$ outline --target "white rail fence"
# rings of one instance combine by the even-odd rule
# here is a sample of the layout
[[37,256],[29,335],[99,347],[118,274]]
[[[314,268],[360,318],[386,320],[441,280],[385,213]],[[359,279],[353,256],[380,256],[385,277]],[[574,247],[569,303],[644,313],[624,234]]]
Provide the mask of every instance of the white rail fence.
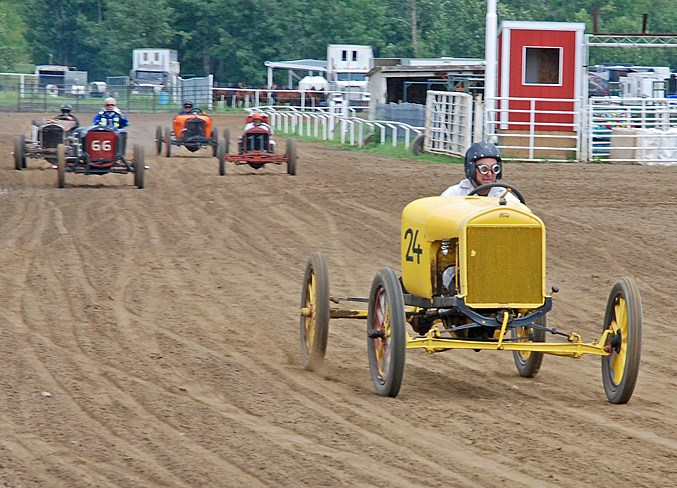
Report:
[[423,150],[428,152],[459,157],[473,141],[488,140],[497,144],[507,161],[560,162],[599,162],[671,166],[677,164],[677,100],[669,98],[625,98],[593,97],[588,100],[529,98],[497,98],[494,111],[485,114],[482,100],[463,93],[430,91],[428,95],[425,127],[415,127],[396,121],[366,120],[349,107],[342,106],[318,107],[262,106],[255,109],[269,113],[273,127],[279,132],[302,135],[323,140],[337,140],[342,143],[360,147],[369,141],[395,146],[402,144],[408,149],[417,135],[424,134]]
[[423,133],[423,128],[417,127],[394,121],[374,121],[358,117],[354,109],[339,106],[326,108],[277,106],[261,106],[255,109],[246,109],[250,112],[259,111],[267,114],[275,131],[284,133],[311,137],[323,140],[337,140],[341,143],[361,147],[375,138],[377,142],[383,145],[389,144],[395,147],[401,144],[408,150],[416,136]]
[[501,150],[503,158],[507,160],[569,162],[578,161],[581,153],[581,105],[579,100],[571,99],[497,97],[493,109],[486,114],[484,133],[484,139],[495,142]]
[[498,98],[493,113],[488,113],[484,126],[484,139],[497,143],[506,159],[520,161],[583,162],[598,162],[655,165],[677,165],[677,100],[668,98],[639,98],[593,97],[588,99]]
[[589,121],[588,125],[589,135],[586,148],[587,160],[615,163],[637,163],[649,165],[661,165],[668,166],[677,165],[677,99],[665,98],[591,98],[588,113]]

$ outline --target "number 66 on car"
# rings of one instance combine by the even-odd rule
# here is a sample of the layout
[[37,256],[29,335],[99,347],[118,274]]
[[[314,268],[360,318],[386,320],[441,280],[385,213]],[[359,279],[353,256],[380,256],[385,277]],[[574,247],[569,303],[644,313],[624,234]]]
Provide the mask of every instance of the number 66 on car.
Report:
[[[552,306],[552,294],[558,291],[556,287],[546,290],[545,225],[526,205],[520,193],[511,185],[497,182],[477,187],[469,196],[428,197],[413,201],[403,209],[401,225],[401,279],[389,268],[380,269],[373,278],[369,297],[330,297],[328,269],[323,255],[317,251],[308,259],[303,280],[300,309],[301,358],[306,369],[317,370],[324,361],[328,338],[329,319],[367,319],[366,336],[371,377],[378,395],[396,397],[403,383],[406,350],[419,348],[431,354],[456,349],[511,351],[518,374],[523,377],[533,377],[538,373],[545,354],[579,358],[587,354],[601,357],[602,383],[608,401],[617,404],[629,402],[638,376],[642,335],[642,307],[639,291],[634,281],[627,277],[618,279],[612,287],[601,325],[601,336],[592,342],[584,342],[578,333],[563,331],[547,323],[546,317]],[[492,187],[502,187],[519,198],[519,203],[500,197],[479,197],[476,193]],[[343,309],[329,305],[343,301],[367,303],[367,309]],[[546,342],[547,334],[562,340]]]
[[145,161],[143,146],[135,144],[133,148],[133,157],[130,161],[125,157],[126,135],[125,130],[115,130],[109,127],[97,126],[92,126],[67,139],[67,144],[60,144],[57,148],[57,185],[60,189],[65,187],[67,173],[75,173],[91,175],[102,175],[110,173],[122,174],[129,173],[134,173],[134,184],[139,189],[144,188]]

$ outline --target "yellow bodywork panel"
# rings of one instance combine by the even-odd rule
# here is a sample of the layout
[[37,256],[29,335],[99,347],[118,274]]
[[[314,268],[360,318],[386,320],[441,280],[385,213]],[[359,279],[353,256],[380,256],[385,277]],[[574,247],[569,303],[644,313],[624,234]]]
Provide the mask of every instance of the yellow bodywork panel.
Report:
[[[509,201],[501,206],[499,198],[473,196],[469,197],[429,197],[416,200],[405,207],[402,216],[402,247],[401,251],[403,283],[408,292],[420,297],[432,299],[441,271],[448,265],[457,265],[460,284],[459,293],[465,297],[467,306],[479,308],[492,308],[507,307],[524,309],[537,308],[545,302],[545,226],[524,204]],[[444,244],[449,251],[440,252]]]

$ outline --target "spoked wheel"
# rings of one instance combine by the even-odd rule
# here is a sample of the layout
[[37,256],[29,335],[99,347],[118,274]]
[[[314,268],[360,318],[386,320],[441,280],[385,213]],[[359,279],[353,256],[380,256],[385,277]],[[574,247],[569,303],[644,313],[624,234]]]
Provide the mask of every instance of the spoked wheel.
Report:
[[230,145],[230,129],[226,128],[223,133],[223,139],[225,142],[225,153],[227,154],[229,153]]
[[226,142],[222,139],[218,144],[217,153],[216,155],[218,159],[219,165],[219,174],[223,177],[226,173],[226,157],[225,159],[226,151]]
[[423,153],[424,140],[424,136],[423,134],[419,134],[413,139],[412,144],[412,151],[414,155],[419,155]]
[[324,361],[327,346],[330,311],[329,281],[327,268],[323,255],[315,251],[307,261],[304,275],[300,307],[304,312],[300,319],[301,356],[305,370],[316,371],[320,368]]
[[219,140],[218,129],[214,128],[213,127],[212,134],[212,153],[213,157],[217,157],[218,151]]
[[26,168],[25,141],[25,138],[22,134],[15,139],[14,144],[14,150],[15,170],[21,170]]
[[155,141],[156,143],[156,154],[159,155],[162,153],[163,134],[162,127],[158,126],[157,125]]
[[164,140],[165,148],[165,156],[169,158],[170,156],[171,158],[171,132],[169,128],[165,128],[165,136]]
[[604,347],[610,354],[602,357],[602,378],[605,392],[609,402],[616,404],[623,404],[628,402],[632,395],[638,375],[641,351],[643,312],[639,290],[633,279],[625,277],[618,280],[612,288],[607,305],[604,322],[603,331],[610,329],[612,333]]
[[138,189],[144,189],[145,158],[144,149],[141,145],[135,144],[133,148],[134,168],[134,183]]
[[297,156],[295,142],[291,139],[287,139],[286,144],[286,156],[288,161],[287,164],[287,173],[290,175],[296,175],[296,166]]
[[406,319],[403,295],[399,280],[393,271],[388,268],[384,268],[375,275],[371,289],[367,316],[368,350],[371,377],[378,394],[382,396],[394,397],[398,395],[403,380],[406,350]]
[[[540,369],[544,355],[542,352],[518,351],[513,351],[513,357],[518,372],[521,377],[530,378],[534,377]],[[546,330],[536,329],[529,327],[520,327],[511,330],[512,339],[518,339],[518,342],[546,342]],[[547,317],[544,315],[535,321],[536,325],[547,326]]]
[[62,143],[57,146],[57,184],[58,188],[65,188],[65,183],[66,166],[65,153],[65,147]]

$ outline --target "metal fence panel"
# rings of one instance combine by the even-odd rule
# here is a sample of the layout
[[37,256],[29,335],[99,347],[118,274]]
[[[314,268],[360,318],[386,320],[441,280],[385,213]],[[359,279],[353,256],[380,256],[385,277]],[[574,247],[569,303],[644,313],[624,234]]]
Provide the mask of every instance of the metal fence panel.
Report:
[[424,127],[425,123],[426,109],[424,105],[412,103],[394,103],[378,105],[375,112],[378,119],[380,119],[401,122],[416,127]]
[[424,150],[428,152],[459,156],[463,155],[472,142],[472,127],[473,101],[472,96],[464,93],[434,91],[427,91],[426,116],[424,138]]

